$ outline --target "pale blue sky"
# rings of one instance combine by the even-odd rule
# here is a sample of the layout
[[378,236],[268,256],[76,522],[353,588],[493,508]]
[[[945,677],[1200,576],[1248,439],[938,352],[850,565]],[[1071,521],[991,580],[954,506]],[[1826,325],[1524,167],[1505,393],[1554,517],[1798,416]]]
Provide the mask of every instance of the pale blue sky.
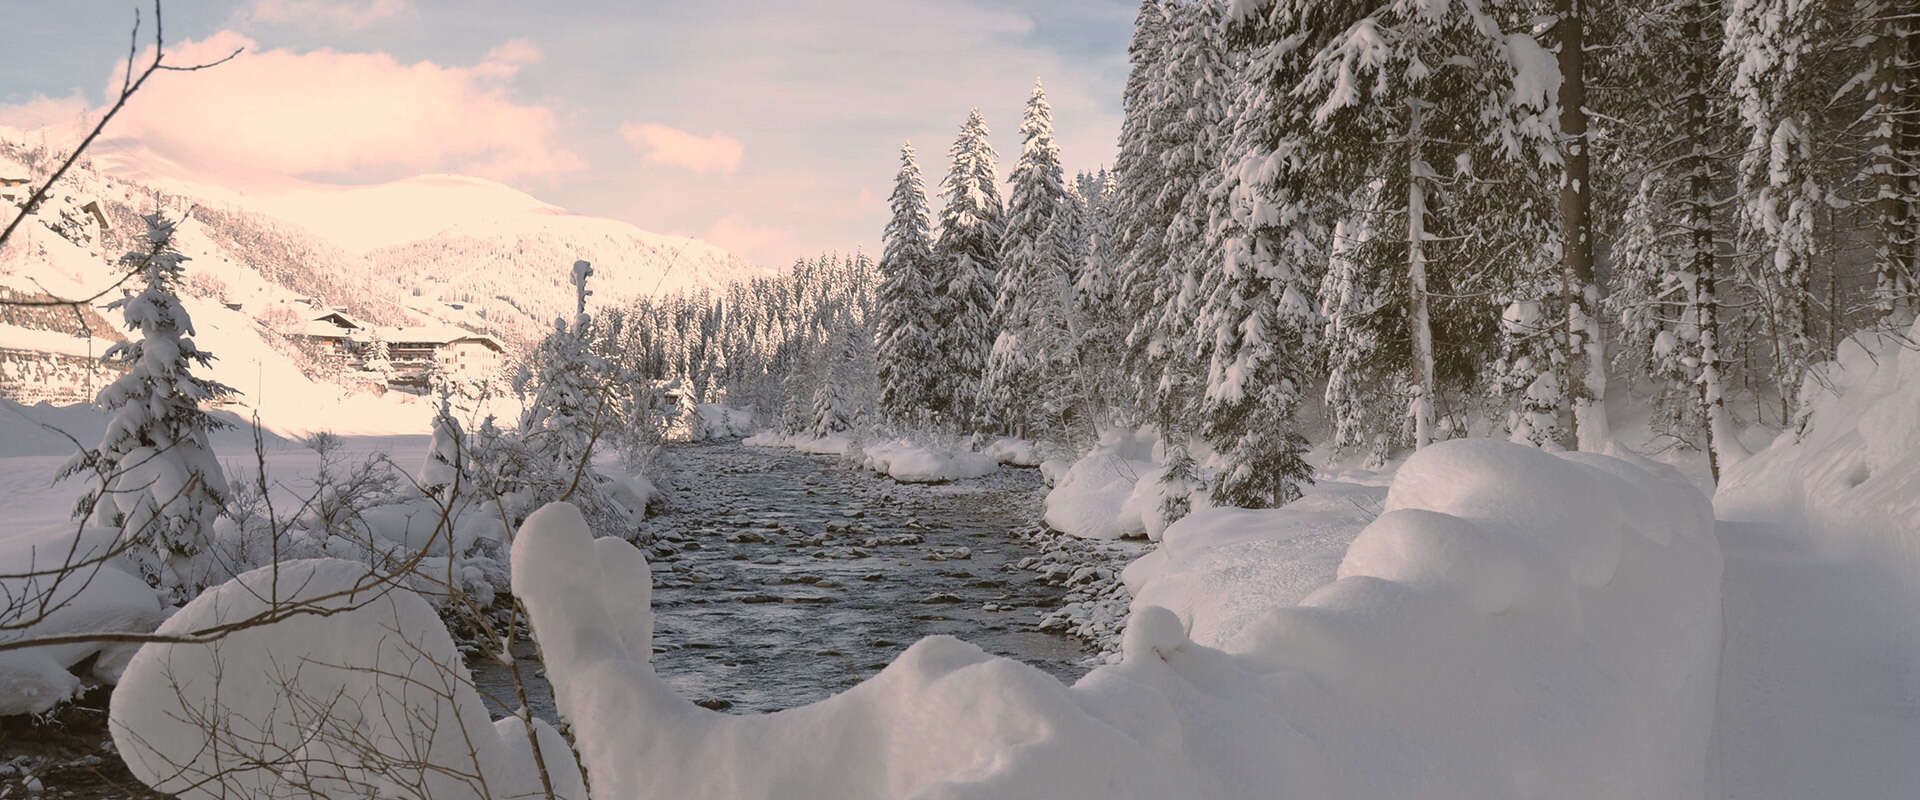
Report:
[[[1068,169],[1090,168],[1110,161],[1134,2],[1127,0],[847,0],[813,3],[440,0],[174,0],[167,4],[169,38],[192,55],[245,44],[249,54],[211,74],[163,75],[166,87],[133,112],[119,135],[191,170],[243,187],[286,176],[333,182],[369,182],[424,172],[465,172],[491,177],[577,211],[619,218],[655,231],[700,236],[759,260],[778,263],[828,248],[877,247],[898,143],[911,137],[932,183],[944,172],[945,151],[970,105],[985,110],[1004,163],[1018,153],[1018,114],[1035,77],[1046,81]],[[8,1],[0,48],[0,123],[18,127],[73,119],[101,99],[114,65],[125,53],[132,0]]]

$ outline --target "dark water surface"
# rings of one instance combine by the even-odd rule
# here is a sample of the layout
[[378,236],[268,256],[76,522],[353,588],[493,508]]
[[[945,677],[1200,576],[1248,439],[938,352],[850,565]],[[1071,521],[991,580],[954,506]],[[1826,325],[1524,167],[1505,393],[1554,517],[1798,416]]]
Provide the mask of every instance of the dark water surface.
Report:
[[[654,584],[655,670],[681,694],[706,706],[738,712],[764,712],[804,705],[848,688],[878,671],[909,645],[927,635],[953,634],[996,654],[1017,658],[1070,682],[1086,672],[1087,648],[1074,637],[1035,629],[1040,616],[1061,606],[1066,591],[1012,565],[1037,550],[1022,533],[1039,525],[1041,482],[1035,470],[1002,469],[986,477],[938,487],[899,485],[834,458],[732,443],[669,447],[663,458],[672,487],[667,506],[646,523]],[[518,706],[504,666],[476,661],[474,679],[497,713]],[[553,716],[550,689],[537,678],[529,686],[529,703],[540,716]],[[521,657],[522,674],[538,676],[539,667],[530,650]]]

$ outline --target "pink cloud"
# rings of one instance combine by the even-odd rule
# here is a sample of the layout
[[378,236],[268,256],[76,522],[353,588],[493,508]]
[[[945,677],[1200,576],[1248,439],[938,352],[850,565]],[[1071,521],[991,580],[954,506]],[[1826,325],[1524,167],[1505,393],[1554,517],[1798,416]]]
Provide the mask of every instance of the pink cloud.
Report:
[[254,176],[318,176],[377,177],[449,171],[499,178],[554,174],[578,168],[580,159],[558,144],[556,114],[544,106],[520,103],[508,96],[506,82],[539,58],[539,51],[524,41],[507,42],[474,66],[445,66],[429,61],[403,63],[384,53],[261,49],[242,33],[226,31],[170,48],[169,62],[183,64],[214,60],[240,47],[245,51],[233,61],[202,72],[157,75],[109,128],[115,142],[135,145],[195,172],[242,181]]
[[680,167],[701,173],[711,172],[732,173],[738,170],[744,154],[744,146],[738,139],[719,133],[703,136],[657,123],[629,122],[621,125],[620,134],[631,144],[640,150],[651,161]]
[[27,131],[45,128],[65,128],[78,125],[89,113],[91,109],[85,98],[77,92],[66,97],[51,98],[43,96],[37,96],[21,104],[0,106],[0,125]]

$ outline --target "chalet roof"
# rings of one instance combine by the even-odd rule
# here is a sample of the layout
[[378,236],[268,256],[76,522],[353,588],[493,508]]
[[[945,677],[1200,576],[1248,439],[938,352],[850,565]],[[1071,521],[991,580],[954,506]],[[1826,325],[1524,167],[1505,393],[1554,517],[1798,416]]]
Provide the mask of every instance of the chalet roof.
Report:
[[338,311],[331,311],[312,318],[302,329],[302,335],[313,338],[330,339],[347,339],[357,342],[365,342],[378,339],[389,344],[416,345],[420,344],[441,345],[465,341],[475,342],[494,350],[504,352],[503,345],[491,335],[471,331],[450,325],[386,327],[374,326]]
[[366,323],[353,317],[342,311],[336,310],[329,310],[312,318],[311,322],[329,324],[341,329],[350,330],[365,330],[371,327]]

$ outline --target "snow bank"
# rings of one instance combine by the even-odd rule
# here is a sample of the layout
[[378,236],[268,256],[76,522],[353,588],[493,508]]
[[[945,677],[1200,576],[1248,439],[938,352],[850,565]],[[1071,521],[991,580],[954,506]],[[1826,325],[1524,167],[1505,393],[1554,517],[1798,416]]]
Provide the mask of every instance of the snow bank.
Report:
[[794,434],[787,434],[772,430],[765,430],[744,439],[741,443],[748,446],[767,447],[784,447],[815,455],[846,456],[853,452],[855,443],[849,436],[838,436],[817,437]]
[[749,409],[738,409],[719,404],[696,404],[689,437],[693,441],[702,441],[743,437],[753,433],[753,412]]
[[1796,440],[1792,433],[1782,434],[1770,447],[1725,469],[1714,500],[1721,517],[1741,521],[1767,521],[1803,528],[1833,549],[1889,555],[1901,561],[1910,574],[1920,574],[1920,344],[1920,323],[1905,338],[1864,332],[1841,344],[1835,360],[1816,369],[1802,394],[1809,406],[1808,426]]
[[1044,459],[1035,443],[1031,440],[1001,437],[989,443],[982,451],[986,455],[1005,465],[1020,467],[1038,467],[1043,463]]
[[[0,578],[0,643],[35,637],[106,632],[145,633],[160,624],[168,610],[158,595],[120,558],[109,559],[118,530],[92,528],[78,534],[70,523],[64,527],[0,539],[0,575],[17,576]],[[139,646],[96,641],[0,651],[0,716],[44,712],[82,692],[89,685],[114,683]],[[89,664],[84,676],[70,671],[84,662]],[[68,567],[75,568],[63,576],[57,573]]]
[[[490,721],[447,631],[429,604],[409,592],[377,584],[360,564],[334,559],[314,559],[254,570],[202,594],[160,627],[161,634],[179,634],[246,619],[269,610],[272,595],[328,613],[292,615],[269,626],[242,629],[211,644],[152,644],[136,654],[112,696],[108,722],[119,753],[136,776],[157,790],[187,797],[431,796],[436,798],[541,796],[541,785],[520,720]],[[537,722],[541,752],[559,796],[584,800],[585,790],[564,742],[554,729]]]
[[[1188,620],[1162,607],[1135,608],[1124,637],[1122,658],[1069,688],[1028,667],[942,636],[919,641],[873,679],[818,703],[769,715],[730,715],[707,711],[674,694],[652,671],[644,558],[624,542],[592,539],[576,510],[556,504],[530,518],[514,543],[514,589],[527,608],[595,790],[617,797],[951,798],[1370,798],[1699,797],[1704,793],[1719,638],[1719,557],[1707,502],[1680,478],[1598,455],[1559,456],[1482,439],[1435,445],[1408,460],[1385,499],[1385,512],[1349,546],[1333,580],[1289,608],[1280,597],[1249,598],[1243,606],[1195,604]],[[1218,513],[1173,536],[1194,548],[1208,539],[1284,537],[1290,525],[1275,517],[1249,531]],[[1229,608],[1243,622],[1229,635],[1217,608]],[[1188,624],[1223,648],[1190,639]]]
[[784,447],[815,455],[841,456],[856,459],[869,470],[903,483],[941,483],[979,477],[994,471],[1000,462],[993,456],[972,451],[958,442],[937,443],[904,439],[891,439],[874,442],[862,442],[845,435],[817,437],[766,430],[742,440],[745,445],[763,447]]
[[1186,623],[1190,638],[1211,648],[1234,649],[1238,634],[1276,609],[1290,607],[1337,576],[1337,569],[1353,538],[1380,512],[1386,489],[1324,480],[1308,488],[1305,497],[1280,509],[1209,508],[1198,510],[1167,528],[1156,547],[1129,565],[1122,574],[1136,612],[1153,606],[1172,610]]
[[1045,498],[1045,521],[1051,527],[1062,532],[1087,538],[1108,539],[1146,535],[1149,528],[1139,498],[1134,498],[1137,488],[1157,481],[1158,469],[1154,461],[1154,439],[1151,433],[1109,431],[1102,434],[1100,443],[1053,481],[1054,485]]
[[903,483],[937,483],[981,477],[996,470],[1000,461],[990,454],[973,452],[957,444],[938,444],[900,439],[893,439],[865,445],[861,452],[863,462],[869,469]]

